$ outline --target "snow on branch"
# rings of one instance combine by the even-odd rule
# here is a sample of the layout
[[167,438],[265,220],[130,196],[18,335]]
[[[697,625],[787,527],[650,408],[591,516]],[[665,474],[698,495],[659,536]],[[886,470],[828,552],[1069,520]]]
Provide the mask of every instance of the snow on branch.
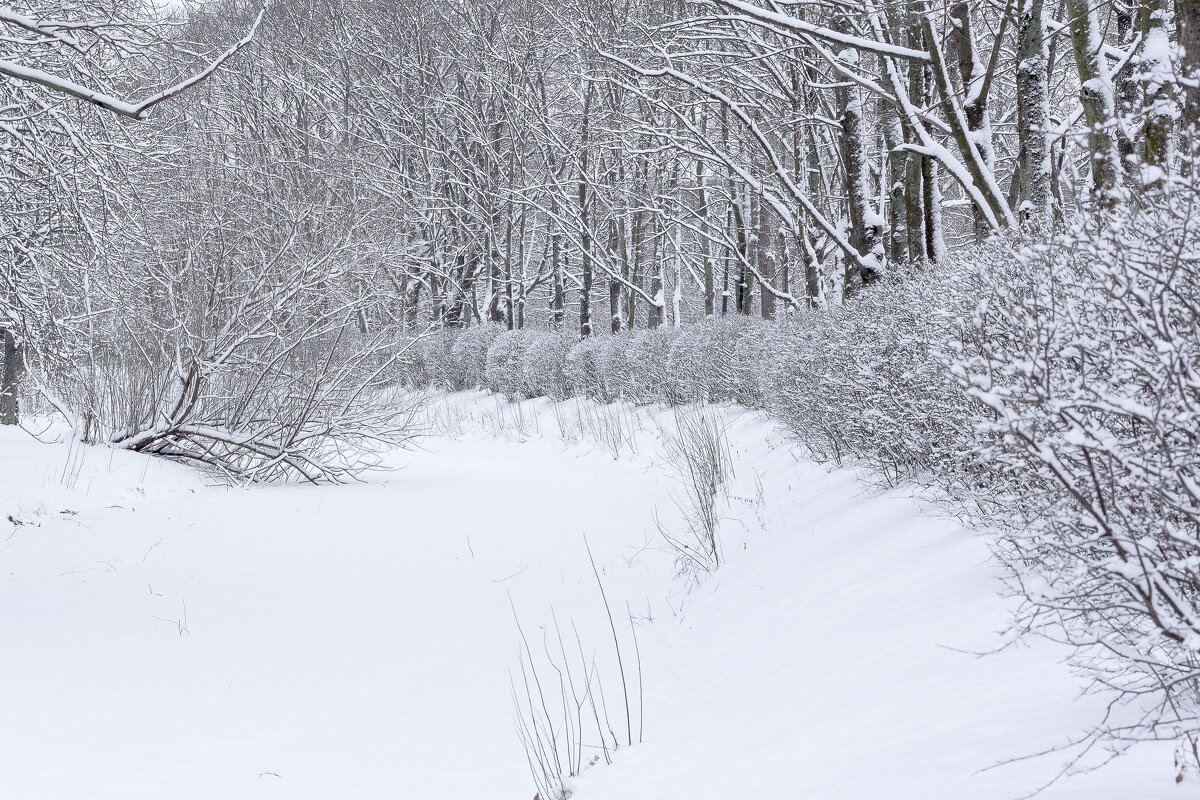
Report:
[[[205,80],[237,53],[253,40],[266,9],[265,5],[256,18],[247,35],[230,47],[201,71],[182,81],[150,97],[137,102],[126,101],[101,91],[90,88],[69,79],[9,60],[0,59],[0,74],[19,80],[39,85],[56,92],[82,100],[119,115],[139,120],[145,119],[155,106],[174,97]],[[0,21],[9,22],[54,38],[74,48],[79,47],[73,40],[54,31],[45,25],[0,7]]]
[[839,32],[786,15],[765,9],[743,0],[715,0],[721,5],[742,13],[733,18],[760,24],[774,25],[798,33],[806,34],[856,50],[871,52],[888,56],[926,62],[931,60],[930,55],[926,52]]

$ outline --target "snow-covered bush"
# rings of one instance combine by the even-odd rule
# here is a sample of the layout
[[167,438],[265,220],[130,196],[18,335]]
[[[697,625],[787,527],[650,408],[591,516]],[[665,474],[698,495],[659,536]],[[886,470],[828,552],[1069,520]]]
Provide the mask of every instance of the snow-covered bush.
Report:
[[960,323],[971,306],[967,265],[951,264],[905,278],[893,276],[887,282],[863,292],[853,303],[797,316],[769,337],[767,365],[762,374],[764,403],[818,456],[836,461],[857,460],[872,466],[886,481],[948,479],[958,476],[973,442],[973,420],[980,414],[952,381],[941,356],[958,336]]
[[524,360],[523,355],[528,336],[522,331],[504,331],[495,338],[487,352],[486,359],[486,386],[492,391],[506,396],[511,399],[527,393],[525,386]]
[[727,399],[748,407],[759,407],[763,399],[762,373],[770,348],[771,336],[775,329],[773,325],[759,318],[750,317],[739,320],[733,331],[733,371],[728,389]]
[[[414,346],[412,333],[382,311],[385,301],[365,286],[346,286],[344,271],[349,255],[292,239],[268,253],[255,231],[234,226],[198,225],[165,213],[156,222],[172,232],[171,245],[190,255],[181,261],[174,250],[144,249],[142,239],[133,239],[97,255],[96,281],[46,296],[50,320],[87,319],[87,325],[58,324],[43,334],[26,328],[24,360],[32,387],[63,417],[81,440],[201,465],[235,480],[343,481],[378,463],[378,450],[405,444],[413,435],[411,400],[396,390]],[[255,198],[224,198],[232,217],[261,212]]]
[[422,388],[432,386],[452,391],[463,388],[460,372],[452,351],[458,333],[457,329],[439,329],[428,334],[417,347],[410,379],[414,385]]
[[739,390],[746,367],[736,363],[737,340],[751,330],[751,321],[733,316],[706,321],[683,328],[671,344],[667,367],[670,378],[669,399],[673,402],[737,401],[741,394]]
[[1142,207],[1084,219],[1046,243],[1014,248],[1006,271],[992,270],[987,292],[978,295],[972,330],[953,369],[966,392],[990,413],[983,427],[985,454],[993,470],[1012,474],[1010,505],[1019,522],[1000,551],[1013,570],[1013,591],[1024,600],[1019,624],[1077,645],[1077,663],[1130,707],[1112,712],[1094,734],[1119,740],[1169,737],[1181,742],[1178,761],[1197,763],[1200,734],[1200,230],[1195,223],[1200,195],[1180,187],[1168,195],[1156,195]]
[[572,394],[580,395],[606,402],[610,400],[599,362],[602,348],[604,344],[601,336],[591,336],[580,341],[574,345],[568,355],[565,372]]
[[[235,481],[303,480],[313,482],[343,482],[378,463],[378,450],[406,444],[414,435],[415,398],[396,390],[397,367],[414,343],[402,335],[360,336],[338,318],[318,318],[321,297],[319,285],[293,295],[294,302],[311,312],[305,325],[290,325],[285,312],[267,320],[279,323],[272,336],[260,336],[256,317],[238,318],[235,308],[209,303],[209,316],[221,321],[221,335],[205,343],[184,326],[205,324],[168,309],[140,320],[141,331],[114,324],[103,347],[97,346],[91,358],[70,362],[31,358],[31,370],[42,397],[60,413],[81,440],[199,465]],[[265,307],[275,299],[265,291],[256,299]]]
[[608,401],[627,398],[632,390],[632,382],[630,374],[630,364],[626,353],[632,339],[630,332],[623,332],[598,337],[599,347],[596,358],[597,371],[604,388],[603,397]]
[[671,376],[668,370],[668,363],[672,344],[678,332],[677,328],[661,326],[653,329],[633,331],[629,336],[629,341],[625,352],[626,374],[625,396],[632,402],[641,404],[667,401],[670,394],[669,389]]
[[567,359],[577,339],[572,335],[543,331],[525,331],[526,340],[523,352],[523,379],[526,394],[530,396],[544,396],[556,400],[563,400],[570,396],[570,388],[566,373]]
[[489,324],[481,324],[466,328],[458,334],[453,344],[451,352],[455,367],[457,388],[472,389],[485,385],[486,381],[487,357],[488,351],[494,341],[505,330],[501,326]]

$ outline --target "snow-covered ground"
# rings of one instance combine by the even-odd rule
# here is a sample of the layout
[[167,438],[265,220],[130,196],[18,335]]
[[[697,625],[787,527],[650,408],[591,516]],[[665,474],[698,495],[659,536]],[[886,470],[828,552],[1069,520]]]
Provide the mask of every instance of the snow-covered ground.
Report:
[[[839,799],[1014,798],[1036,788],[1059,769],[1060,755],[985,768],[1062,743],[1097,717],[1101,700],[1083,696],[1052,644],[1021,644],[982,658],[972,652],[997,648],[1006,612],[982,537],[931,515],[903,493],[870,494],[849,471],[831,471],[801,459],[774,426],[755,415],[724,409],[737,474],[721,528],[726,564],[694,590],[679,579],[656,526],[680,525],[678,480],[658,449],[659,425],[671,426],[671,413],[530,401],[517,410],[494,398],[468,394],[444,401],[433,416],[440,431],[359,486],[215,487],[186,467],[97,448],[40,444],[17,430],[0,433],[0,798],[387,798],[528,800],[535,792],[514,728],[509,671],[520,668],[514,608],[536,651],[551,616],[574,622],[586,647],[604,653],[611,634],[582,538],[586,533],[612,605],[636,617],[644,683],[644,739],[576,780],[577,800],[635,800],[773,797]],[[1095,799],[1183,797],[1195,787],[1173,785],[1170,746],[1139,748],[1099,771],[1057,782],[1042,797]],[[609,704],[620,690],[607,663]]]

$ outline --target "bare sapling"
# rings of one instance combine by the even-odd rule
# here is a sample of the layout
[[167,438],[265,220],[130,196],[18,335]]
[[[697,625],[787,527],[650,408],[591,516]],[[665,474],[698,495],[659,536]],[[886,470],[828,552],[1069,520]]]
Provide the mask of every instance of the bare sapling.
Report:
[[[573,782],[586,768],[602,761],[611,765],[614,750],[633,744],[635,726],[639,743],[644,737],[642,664],[633,615],[626,604],[637,677],[637,697],[633,697],[625,663],[629,645],[623,644],[591,547],[584,536],[585,547],[594,574],[610,632],[617,674],[620,679],[624,729],[619,735],[611,723],[621,724],[621,711],[612,719],[605,699],[603,675],[594,651],[588,653],[573,619],[570,623],[575,648],[569,648],[555,609],[551,608],[552,628],[543,626],[541,650],[536,653],[514,607],[513,613],[519,636],[518,673],[510,673],[510,691],[514,712],[514,724],[527,760],[539,799],[566,800],[573,792]],[[594,727],[594,740],[589,732]]]
[[721,504],[726,497],[733,472],[729,443],[724,425],[715,411],[692,407],[678,406],[673,408],[673,426],[659,426],[664,458],[674,470],[683,487],[681,496],[676,496],[676,504],[683,514],[687,532],[681,535],[673,532],[659,521],[658,525],[661,535],[677,556],[677,566],[680,572],[694,579],[718,569],[722,562],[719,534]]

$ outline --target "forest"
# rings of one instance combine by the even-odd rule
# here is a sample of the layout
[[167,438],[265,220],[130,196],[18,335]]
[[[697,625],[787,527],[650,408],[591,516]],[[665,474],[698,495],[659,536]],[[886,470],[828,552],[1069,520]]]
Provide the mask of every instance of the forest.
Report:
[[[987,539],[1014,638],[1052,642],[1104,709],[1064,736],[1081,749],[1062,774],[1096,753],[1167,743],[1171,781],[1200,780],[1200,83],[1200,3],[1192,0],[32,0],[0,4],[0,424],[87,447],[184,464],[230,486],[359,484],[426,436],[447,436],[455,397],[480,390],[518,410],[533,400],[563,407],[673,414],[663,459],[685,466],[681,526],[658,537],[691,587],[726,568],[718,505],[734,479],[720,449],[738,445],[706,415],[736,407],[763,416],[806,461],[859,472],[872,491],[912,491]],[[568,797],[586,759],[611,756],[576,745],[526,679],[516,696],[518,733],[541,800]],[[591,410],[575,424],[620,455],[637,437]],[[586,701],[562,688],[566,726],[581,725]],[[626,674],[625,744],[634,745]],[[519,675],[541,656],[525,642]]]

